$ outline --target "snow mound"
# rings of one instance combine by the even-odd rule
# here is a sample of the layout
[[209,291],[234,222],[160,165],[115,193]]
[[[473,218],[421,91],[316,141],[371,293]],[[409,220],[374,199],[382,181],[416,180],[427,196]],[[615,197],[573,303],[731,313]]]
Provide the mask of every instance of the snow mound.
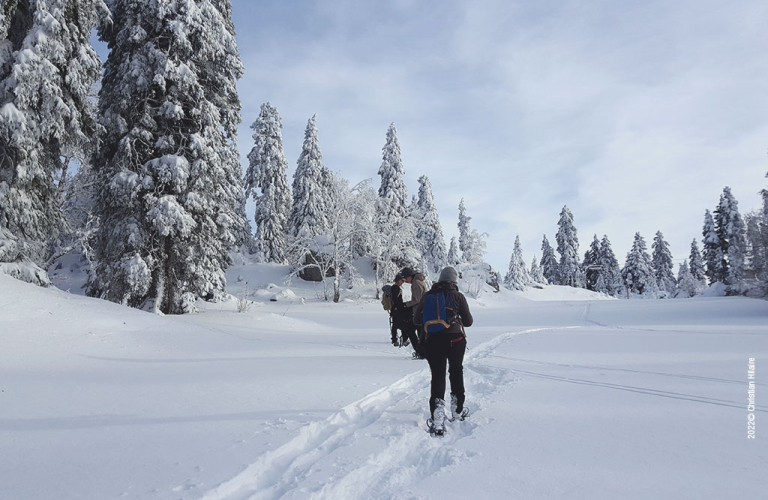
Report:
[[715,282],[707,288],[698,294],[697,296],[702,297],[722,297],[726,296],[727,287],[724,283],[720,282]]
[[288,289],[284,289],[279,292],[274,294],[269,300],[274,302],[278,301],[293,300],[299,299],[296,295],[292,290]]

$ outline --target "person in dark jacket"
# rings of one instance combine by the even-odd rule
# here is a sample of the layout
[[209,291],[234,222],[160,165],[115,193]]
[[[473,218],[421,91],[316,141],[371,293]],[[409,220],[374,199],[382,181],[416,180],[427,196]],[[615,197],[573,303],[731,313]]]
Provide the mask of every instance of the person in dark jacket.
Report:
[[463,360],[466,348],[466,337],[464,328],[473,325],[473,319],[465,297],[458,289],[458,275],[455,269],[449,266],[443,269],[438,280],[414,309],[413,316],[415,324],[420,326],[423,321],[423,313],[425,298],[431,294],[444,293],[449,326],[440,332],[434,333],[425,332],[424,351],[431,370],[431,391],[429,403],[433,425],[437,428],[444,425],[445,413],[445,405],[444,401],[446,384],[445,377],[447,364],[448,365],[451,394],[451,410],[454,418],[462,419],[469,414],[464,405],[465,397],[463,374]]
[[[425,279],[425,275],[416,271],[409,267],[405,267],[400,271],[399,275],[403,277],[406,283],[411,284],[411,300],[405,302],[405,307],[409,309],[409,312],[412,317],[413,309],[421,300],[426,291]],[[414,349],[414,357],[418,359],[424,359],[425,357],[422,344],[423,340],[421,335],[417,335],[415,325],[412,336],[409,335],[409,339]]]
[[[413,324],[412,313],[412,308],[405,305],[402,293],[402,286],[405,281],[401,274],[397,274],[394,283],[391,287],[392,306],[391,315],[392,320],[391,325],[391,337],[393,345],[397,347],[401,345],[398,339],[398,330],[400,331],[403,340],[402,344],[407,346],[409,342],[412,343],[417,340],[416,333],[416,328]],[[415,349],[417,344],[413,344]]]

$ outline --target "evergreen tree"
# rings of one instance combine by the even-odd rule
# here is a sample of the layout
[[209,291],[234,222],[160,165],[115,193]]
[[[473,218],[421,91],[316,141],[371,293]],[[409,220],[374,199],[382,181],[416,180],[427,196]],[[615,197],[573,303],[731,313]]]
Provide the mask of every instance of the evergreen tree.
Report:
[[245,175],[245,189],[246,197],[253,195],[256,203],[255,220],[257,228],[255,237],[257,255],[266,262],[284,263],[286,259],[286,236],[291,205],[291,193],[286,174],[287,164],[284,154],[281,129],[282,125],[280,116],[276,108],[269,103],[265,103],[261,107],[259,118],[252,124],[254,145],[248,156],[249,166]]
[[559,279],[559,266],[553,249],[549,243],[546,236],[544,234],[541,247],[542,255],[540,265],[542,273],[549,284],[560,284]]
[[97,264],[95,276],[89,284],[89,293],[132,306],[153,304],[156,311],[176,313],[193,311],[196,298],[215,300],[223,297],[226,282],[224,272],[230,262],[229,253],[243,227],[242,212],[243,200],[235,133],[241,116],[235,87],[242,70],[227,0],[174,3],[166,1],[111,0],[112,23],[103,25],[99,35],[111,48],[104,72],[99,104],[101,145],[94,162],[100,189],[96,208],[102,222],[96,241]]
[[319,146],[316,123],[316,114],[309,119],[306,127],[302,151],[297,162],[297,167],[293,179],[293,207],[290,218],[291,234],[295,237],[301,236],[310,237],[323,233],[328,226],[325,213],[330,201],[330,193],[326,192],[327,186],[327,175],[322,164],[322,154]]
[[416,205],[417,240],[421,246],[421,253],[432,271],[438,272],[446,265],[446,252],[444,236],[435,204],[429,179],[422,175],[419,179],[420,186],[418,199]]
[[473,243],[472,232],[470,225],[471,217],[466,215],[466,210],[463,198],[461,198],[459,206],[459,217],[458,221],[459,237],[459,249],[461,252],[461,258],[463,262],[471,262],[473,251]]
[[560,273],[560,284],[578,287],[583,285],[578,254],[579,244],[573,216],[567,206],[564,206],[560,214],[560,218],[558,222],[558,231],[556,235],[557,246],[557,250],[560,255],[559,269]]
[[542,268],[538,265],[538,261],[535,254],[531,264],[530,274],[531,280],[536,283],[547,284],[547,281],[542,272]]
[[691,249],[689,257],[689,272],[696,281],[703,282],[706,286],[706,276],[704,263],[695,238],[691,242]]
[[[600,242],[596,234],[595,234],[589,249],[585,254],[584,260],[581,266],[584,270],[586,281],[586,288],[593,291],[597,291],[598,280],[603,273],[601,261],[600,246]],[[605,283],[604,278],[602,283]]]
[[447,264],[451,266],[457,266],[460,262],[457,241],[455,236],[451,238],[447,259]]
[[702,285],[696,281],[690,271],[687,258],[679,267],[676,283],[677,283],[677,290],[676,297],[693,297],[698,291],[698,287]]
[[669,248],[669,244],[665,241],[661,231],[657,231],[652,246],[653,251],[652,258],[653,267],[657,285],[660,290],[664,290],[670,293],[674,293],[677,284],[673,272],[673,259]]
[[603,281],[596,286],[596,291],[608,294],[614,296],[620,293],[624,287],[620,269],[618,261],[613,251],[607,235],[604,235],[600,247],[600,263],[602,267],[602,272],[597,281]]
[[382,217],[389,219],[396,218],[406,218],[408,214],[408,202],[407,189],[403,177],[405,172],[401,156],[401,152],[394,123],[389,126],[386,136],[386,142],[382,150],[382,156],[383,160],[378,172],[381,178],[381,184],[379,189],[380,203],[379,211]]
[[703,237],[703,257],[706,268],[706,275],[711,283],[725,280],[725,271],[723,268],[723,254],[721,250],[720,240],[716,232],[714,220],[709,210],[706,209],[703,229],[702,233]]
[[628,253],[625,265],[621,272],[624,280],[629,286],[631,291],[638,294],[651,293],[655,293],[657,289],[651,257],[648,255],[645,241],[639,232],[636,233],[631,251]]
[[45,272],[37,266],[45,266],[51,248],[49,244],[57,239],[65,224],[55,178],[65,165],[62,161],[68,149],[91,141],[96,129],[89,100],[90,87],[100,77],[100,61],[89,41],[91,32],[99,21],[109,23],[109,13],[102,0],[63,1],[59,0],[8,0],[0,8],[0,262],[24,262],[46,281]]
[[729,187],[725,187],[714,216],[715,229],[720,245],[720,255],[722,255],[722,265],[724,276],[723,282],[728,285],[730,293],[738,293],[738,288],[742,279],[744,264],[744,256],[746,248],[745,224],[738,210],[738,203],[733,196]]
[[507,274],[504,279],[504,285],[511,290],[524,290],[526,284],[530,282],[523,257],[519,236],[517,236],[514,245],[513,251],[511,256]]

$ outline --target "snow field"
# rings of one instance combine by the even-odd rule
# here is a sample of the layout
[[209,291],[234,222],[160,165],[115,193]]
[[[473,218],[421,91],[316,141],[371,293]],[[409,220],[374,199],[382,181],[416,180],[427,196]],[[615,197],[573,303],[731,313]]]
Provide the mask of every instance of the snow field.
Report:
[[[531,301],[513,293],[487,294],[469,302],[477,324],[469,329],[465,373],[470,420],[450,423],[444,439],[431,438],[426,430],[429,375],[425,362],[411,360],[409,350],[390,347],[386,318],[378,303],[364,296],[334,305],[318,301],[313,284],[293,283],[294,300],[272,302],[262,293],[247,313],[237,314],[235,301],[203,305],[200,315],[158,316],[50,289],[41,289],[0,275],[0,448],[1,499],[237,499],[638,498],[730,498],[741,494],[759,498],[768,485],[760,472],[768,466],[768,451],[758,425],[756,442],[746,440],[746,359],[768,359],[768,303],[739,297],[680,300],[569,300]],[[257,271],[246,265],[229,276],[231,290],[284,290],[280,269]],[[768,408],[758,395],[766,383],[758,378],[757,422]],[[553,296],[568,292],[552,287]]]

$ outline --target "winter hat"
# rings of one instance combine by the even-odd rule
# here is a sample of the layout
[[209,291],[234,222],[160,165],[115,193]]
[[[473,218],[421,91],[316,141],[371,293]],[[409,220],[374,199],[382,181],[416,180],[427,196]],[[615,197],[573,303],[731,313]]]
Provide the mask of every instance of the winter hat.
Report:
[[441,272],[439,278],[439,282],[447,282],[457,284],[458,278],[458,274],[456,270],[450,266],[446,266]]
[[396,282],[404,279],[403,274],[399,272],[395,275],[394,280],[394,282]]
[[407,278],[415,275],[415,273],[413,269],[409,267],[404,267],[399,273],[403,278]]

